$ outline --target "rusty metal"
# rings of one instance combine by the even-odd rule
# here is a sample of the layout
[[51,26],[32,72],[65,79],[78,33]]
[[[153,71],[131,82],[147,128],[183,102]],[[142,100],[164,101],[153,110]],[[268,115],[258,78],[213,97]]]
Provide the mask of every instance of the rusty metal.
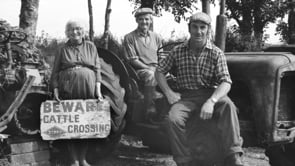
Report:
[[[29,76],[25,83],[16,97],[13,102],[5,113],[5,114],[1,116],[0,120],[0,124],[3,120],[4,121],[7,123],[9,123],[13,117],[17,110],[17,109],[23,101],[28,93],[33,83],[35,78],[33,76]],[[5,123],[3,124],[7,125]]]

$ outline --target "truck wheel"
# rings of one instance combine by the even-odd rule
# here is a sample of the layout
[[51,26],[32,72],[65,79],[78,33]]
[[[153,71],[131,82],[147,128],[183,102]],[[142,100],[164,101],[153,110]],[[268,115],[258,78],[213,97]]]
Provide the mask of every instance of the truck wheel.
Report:
[[295,164],[295,160],[293,154],[294,156],[295,150],[293,146],[292,148],[292,144],[289,144],[285,145],[278,145],[272,146],[267,148],[265,152],[266,156],[268,156],[270,165],[273,166],[294,166]]

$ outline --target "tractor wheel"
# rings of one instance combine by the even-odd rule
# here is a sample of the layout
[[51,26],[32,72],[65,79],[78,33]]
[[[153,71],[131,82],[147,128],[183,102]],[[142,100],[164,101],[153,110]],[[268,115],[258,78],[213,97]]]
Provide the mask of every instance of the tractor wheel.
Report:
[[10,130],[16,135],[36,135],[39,133],[40,129],[40,109],[41,103],[50,98],[49,97],[49,96],[44,94],[34,93],[29,93],[26,97],[22,104],[18,107],[18,111],[15,113],[11,123],[9,125],[11,126]]
[[295,150],[294,143],[290,144],[282,145],[275,145],[267,148],[265,152],[266,156],[269,158],[269,162],[271,166],[293,166],[295,165],[295,161],[294,156]]

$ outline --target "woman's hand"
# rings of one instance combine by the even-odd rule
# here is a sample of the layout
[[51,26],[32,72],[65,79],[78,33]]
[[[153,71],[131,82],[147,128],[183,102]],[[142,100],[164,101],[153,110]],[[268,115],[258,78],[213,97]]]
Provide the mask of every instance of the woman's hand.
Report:
[[6,129],[7,127],[5,124],[4,126],[0,126],[0,133]]
[[54,88],[54,99],[59,102],[60,102],[59,94],[58,89],[59,88]]
[[98,82],[96,84],[95,90],[96,88],[96,94],[98,98],[98,101],[102,101],[103,99],[103,97],[101,91],[101,84],[102,83]]

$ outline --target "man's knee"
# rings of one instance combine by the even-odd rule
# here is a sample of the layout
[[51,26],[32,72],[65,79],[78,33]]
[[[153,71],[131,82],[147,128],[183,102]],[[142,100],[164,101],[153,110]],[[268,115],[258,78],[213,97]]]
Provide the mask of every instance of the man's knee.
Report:
[[233,114],[237,113],[237,108],[230,98],[226,96],[226,97],[221,98],[216,105],[216,109],[218,110],[218,112],[235,113]]

